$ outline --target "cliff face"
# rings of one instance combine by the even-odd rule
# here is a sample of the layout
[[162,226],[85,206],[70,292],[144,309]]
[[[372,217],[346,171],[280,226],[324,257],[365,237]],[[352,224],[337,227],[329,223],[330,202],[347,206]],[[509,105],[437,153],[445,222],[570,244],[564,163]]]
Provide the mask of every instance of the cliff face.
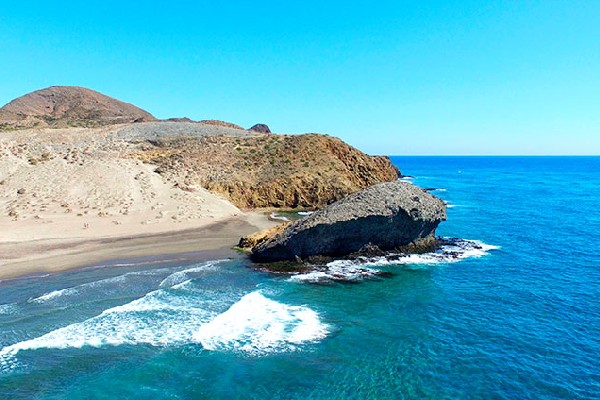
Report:
[[159,166],[156,171],[182,188],[200,186],[223,196],[241,208],[271,207],[308,208],[318,208],[372,185],[397,179],[400,173],[387,157],[373,157],[365,154],[336,138],[317,134],[295,135],[281,135],[249,134],[243,137],[217,136],[165,138],[142,144],[136,157]]
[[125,103],[92,90],[80,87],[60,86],[54,86],[27,94],[12,101],[0,109],[0,123],[6,127],[11,128],[83,126],[88,127],[122,123],[150,121],[156,120],[151,114],[131,104]]

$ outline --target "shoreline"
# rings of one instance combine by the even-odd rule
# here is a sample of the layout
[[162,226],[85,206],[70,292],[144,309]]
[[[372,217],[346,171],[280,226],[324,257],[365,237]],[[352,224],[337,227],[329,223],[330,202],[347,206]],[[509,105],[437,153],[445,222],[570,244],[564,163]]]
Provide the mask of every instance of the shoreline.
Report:
[[205,258],[204,252],[216,255],[230,256],[235,253],[233,248],[243,236],[276,224],[265,215],[259,212],[249,212],[238,216],[225,219],[198,227],[154,233],[145,232],[124,236],[111,236],[96,238],[68,238],[46,239],[12,242],[0,242],[0,280],[22,278],[33,275],[59,272],[86,267],[101,263],[111,264],[118,260],[179,254],[185,256]]

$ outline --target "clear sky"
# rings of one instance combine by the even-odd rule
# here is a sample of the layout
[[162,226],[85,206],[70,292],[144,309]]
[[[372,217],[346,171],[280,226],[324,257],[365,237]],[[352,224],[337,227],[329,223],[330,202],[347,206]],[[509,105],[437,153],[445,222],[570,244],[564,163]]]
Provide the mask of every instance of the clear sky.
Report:
[[161,118],[186,116],[195,119],[222,119],[248,127],[257,122],[267,123],[278,133],[322,132],[337,136],[366,152],[376,154],[600,154],[600,1],[533,1],[213,1],[6,1],[0,2],[0,104],[26,93],[52,85],[84,86],[134,104]]

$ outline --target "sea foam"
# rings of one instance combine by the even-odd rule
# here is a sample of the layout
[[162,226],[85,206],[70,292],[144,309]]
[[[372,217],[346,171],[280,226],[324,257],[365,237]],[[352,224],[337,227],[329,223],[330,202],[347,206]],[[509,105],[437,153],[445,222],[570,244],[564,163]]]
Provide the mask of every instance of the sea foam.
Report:
[[274,220],[279,220],[287,222],[291,221],[287,218],[287,217],[279,215],[274,212],[273,211],[270,215],[270,218]]
[[225,312],[217,316],[211,321],[200,326],[194,337],[206,350],[237,351],[253,354],[260,354],[274,352],[297,350],[299,345],[306,342],[316,341],[327,336],[329,327],[320,321],[319,315],[308,307],[286,305],[264,297],[259,290],[246,295]]
[[163,279],[159,286],[162,287],[172,287],[176,285],[184,282],[188,280],[191,274],[200,272],[213,271],[217,269],[219,263],[225,260],[216,260],[199,265],[180,271],[175,272]]
[[128,282],[141,276],[158,276],[168,274],[160,283],[159,287],[170,287],[189,279],[189,275],[197,272],[215,270],[217,265],[224,260],[216,260],[192,266],[184,270],[172,272],[172,269],[164,268],[151,270],[128,272],[124,274],[112,277],[90,282],[75,286],[56,290],[29,299],[27,303],[35,303],[40,304],[62,302],[72,302],[72,297],[79,296],[85,296],[90,298],[92,293],[99,292],[104,295],[116,294],[120,292],[129,290]]
[[245,295],[239,291],[205,290],[200,293],[193,289],[193,279],[176,283],[173,287],[154,290],[142,297],[125,304],[110,308],[91,318],[52,331],[44,335],[7,346],[0,350],[0,371],[9,371],[18,365],[16,357],[20,351],[43,349],[58,349],[131,345],[148,345],[158,347],[176,346],[200,342],[205,350],[238,351],[258,355],[274,351],[296,350],[301,343],[317,340],[326,336],[328,327],[321,322],[317,313],[304,306],[290,306],[268,299],[257,291]]
[[9,303],[5,304],[0,304],[0,315],[8,315],[17,313],[19,308],[17,304],[15,303]]
[[383,273],[376,267],[410,266],[419,265],[429,265],[459,262],[468,258],[487,256],[490,251],[500,248],[497,246],[489,245],[477,240],[472,240],[448,238],[443,238],[443,244],[434,252],[419,254],[397,254],[391,253],[385,256],[375,257],[361,257],[354,259],[345,259],[332,261],[324,266],[317,267],[312,271],[291,276],[288,281],[294,282],[323,283],[335,281],[358,281],[375,277]]

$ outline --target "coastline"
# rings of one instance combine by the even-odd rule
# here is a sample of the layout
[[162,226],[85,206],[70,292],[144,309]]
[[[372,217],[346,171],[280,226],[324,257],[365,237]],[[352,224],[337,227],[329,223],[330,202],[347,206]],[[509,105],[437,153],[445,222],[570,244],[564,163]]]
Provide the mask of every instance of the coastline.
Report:
[[0,279],[12,279],[40,273],[54,273],[105,262],[141,257],[147,257],[192,253],[197,257],[203,258],[200,253],[209,252],[213,255],[233,255],[232,247],[236,245],[240,237],[277,224],[260,212],[254,211],[195,227],[151,233],[146,230],[125,236],[107,236],[95,238],[68,237],[11,242],[7,241],[0,242]]

